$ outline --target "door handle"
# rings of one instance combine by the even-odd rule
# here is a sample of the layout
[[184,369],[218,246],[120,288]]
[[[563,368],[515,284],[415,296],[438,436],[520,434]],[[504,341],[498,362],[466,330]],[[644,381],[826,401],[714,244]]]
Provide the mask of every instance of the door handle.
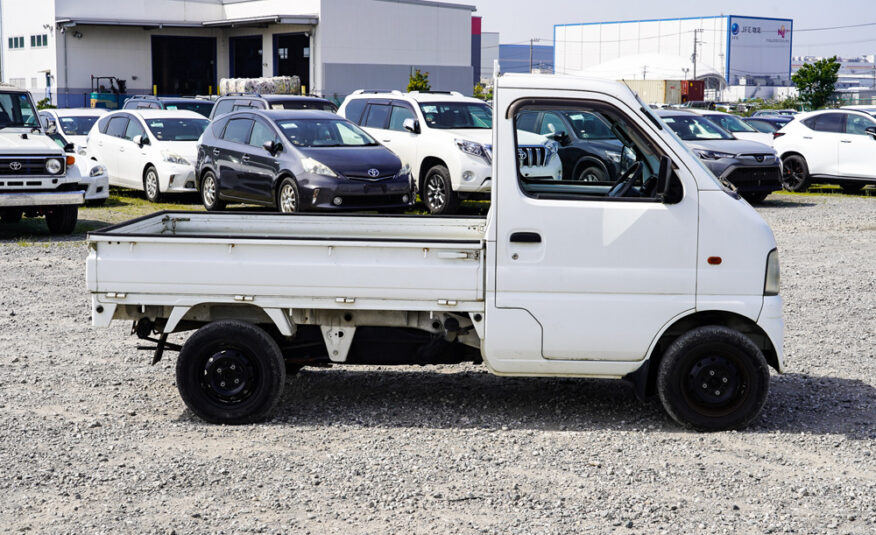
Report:
[[541,243],[542,239],[540,234],[533,232],[516,232],[511,234],[510,241],[513,243]]
[[217,148],[214,148],[212,152],[214,156],[219,156],[220,152],[221,151]]
[[241,160],[245,162],[250,160],[250,156],[245,154],[244,154],[241,159]]
[[125,150],[124,147],[119,147],[119,151],[122,152],[126,151]]
[[812,136],[803,136],[803,140],[804,139],[810,140],[813,139]]
[[385,139],[381,140],[382,142],[387,143],[391,142],[391,139]]
[[850,140],[841,140],[842,143],[849,144],[853,142]]

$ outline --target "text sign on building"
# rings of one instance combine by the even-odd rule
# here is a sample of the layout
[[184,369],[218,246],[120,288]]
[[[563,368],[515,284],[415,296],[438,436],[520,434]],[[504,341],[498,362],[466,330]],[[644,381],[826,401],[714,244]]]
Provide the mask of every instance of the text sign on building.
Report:
[[734,17],[728,17],[728,40],[727,77],[729,85],[741,85],[743,81],[747,85],[790,85],[791,46],[792,40],[792,20]]

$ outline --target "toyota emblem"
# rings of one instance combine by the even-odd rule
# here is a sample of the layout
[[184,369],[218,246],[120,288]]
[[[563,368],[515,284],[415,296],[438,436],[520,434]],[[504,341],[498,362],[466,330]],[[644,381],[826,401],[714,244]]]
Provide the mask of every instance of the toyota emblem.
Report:
[[756,155],[755,158],[757,162],[763,162],[765,158],[764,157],[763,155]]
[[375,178],[379,176],[379,170],[374,168],[372,168],[367,171],[369,177]]
[[526,152],[521,148],[518,148],[517,153],[518,158],[521,162],[525,160],[526,160],[527,156]]
[[9,165],[10,169],[16,171],[20,170],[22,168],[22,164],[18,161],[11,161]]

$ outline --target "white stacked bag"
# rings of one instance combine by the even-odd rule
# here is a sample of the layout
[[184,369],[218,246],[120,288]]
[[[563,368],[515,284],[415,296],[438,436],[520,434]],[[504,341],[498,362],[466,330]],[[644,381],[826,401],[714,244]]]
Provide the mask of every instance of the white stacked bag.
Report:
[[300,78],[297,76],[278,76],[274,77],[246,78],[221,78],[219,84],[219,94],[222,96],[234,93],[284,94],[300,94],[301,90]]

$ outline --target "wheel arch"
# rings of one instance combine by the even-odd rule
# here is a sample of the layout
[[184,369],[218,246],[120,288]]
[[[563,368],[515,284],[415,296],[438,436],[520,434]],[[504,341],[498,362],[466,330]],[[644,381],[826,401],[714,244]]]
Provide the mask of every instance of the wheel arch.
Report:
[[797,156],[801,157],[805,161],[807,161],[805,156],[800,152],[795,149],[791,149],[784,152],[780,155],[780,159],[783,160],[787,157],[792,156]]
[[424,182],[426,175],[431,168],[437,165],[442,165],[449,170],[447,163],[442,158],[435,156],[427,156],[421,161],[418,175],[418,189],[421,193],[424,189]]
[[175,306],[171,311],[162,329],[163,333],[171,333],[180,330],[187,330],[220,320],[240,320],[255,324],[267,324],[275,326],[281,335],[290,337],[295,335],[295,325],[282,309],[276,308],[264,308],[254,304],[242,303],[204,302],[189,306]]
[[[289,178],[297,182],[297,178],[293,172],[287,169],[281,169],[277,174],[274,179],[272,187],[272,196],[273,202],[275,207],[279,209],[279,189],[284,179]],[[300,207],[300,200],[299,205]]]

